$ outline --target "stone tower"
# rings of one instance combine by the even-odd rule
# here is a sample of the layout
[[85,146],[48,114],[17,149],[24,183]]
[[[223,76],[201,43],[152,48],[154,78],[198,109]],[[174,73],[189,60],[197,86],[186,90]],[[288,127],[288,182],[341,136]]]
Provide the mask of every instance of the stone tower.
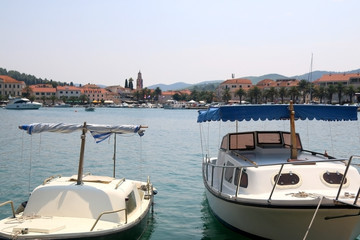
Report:
[[141,72],[139,70],[138,77],[136,83],[136,89],[143,89],[143,81]]

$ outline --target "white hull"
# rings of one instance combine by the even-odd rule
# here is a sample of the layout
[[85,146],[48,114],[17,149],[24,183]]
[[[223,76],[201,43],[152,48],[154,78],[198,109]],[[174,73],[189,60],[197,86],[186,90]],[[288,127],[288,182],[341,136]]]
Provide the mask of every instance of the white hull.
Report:
[[[215,216],[226,225],[232,228],[252,235],[270,239],[283,239],[288,240],[303,239],[306,233],[316,209],[316,205],[312,208],[304,208],[280,207],[254,206],[238,203],[234,201],[227,201],[218,196],[216,196],[206,188],[206,194],[209,205]],[[332,239],[336,240],[343,239],[355,239],[359,233],[360,229],[360,222],[359,209],[347,209],[325,208],[319,210],[314,221],[312,226],[308,232],[307,239]],[[335,216],[343,216],[345,215],[358,215],[353,217],[348,217],[325,220],[324,217]]]

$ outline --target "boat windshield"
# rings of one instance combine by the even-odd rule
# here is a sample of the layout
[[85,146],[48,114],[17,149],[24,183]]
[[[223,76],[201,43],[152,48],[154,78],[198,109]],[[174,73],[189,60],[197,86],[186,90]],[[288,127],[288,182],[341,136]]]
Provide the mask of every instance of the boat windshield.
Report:
[[[230,150],[248,150],[255,149],[255,147],[273,147],[290,148],[291,144],[291,136],[290,132],[275,131],[271,132],[254,132],[236,133],[232,133],[225,135],[222,141],[221,148],[225,150],[229,149]],[[300,139],[299,134],[296,134],[296,148],[300,150],[302,149],[302,145]]]

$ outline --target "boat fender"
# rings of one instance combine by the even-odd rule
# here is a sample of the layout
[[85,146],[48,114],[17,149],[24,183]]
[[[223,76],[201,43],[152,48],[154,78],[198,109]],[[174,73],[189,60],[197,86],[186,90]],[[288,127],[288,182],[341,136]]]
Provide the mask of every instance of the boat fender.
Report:
[[153,195],[155,195],[159,192],[157,190],[153,190]]
[[25,201],[21,203],[18,207],[15,213],[18,214],[24,211],[25,208],[27,204],[27,201]]

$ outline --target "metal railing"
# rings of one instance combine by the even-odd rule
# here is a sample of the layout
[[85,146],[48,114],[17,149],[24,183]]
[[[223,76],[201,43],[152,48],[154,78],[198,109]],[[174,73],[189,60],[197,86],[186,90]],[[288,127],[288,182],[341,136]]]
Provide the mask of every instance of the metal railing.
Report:
[[15,213],[13,201],[9,200],[11,201],[7,201],[0,204],[0,208],[1,207],[7,204],[10,204],[11,206],[13,217],[14,219],[15,217]]
[[106,214],[110,214],[122,211],[125,211],[125,225],[127,222],[127,211],[125,207],[124,209],[120,209],[112,211],[105,211],[101,213],[100,213],[91,229],[89,230],[92,231],[93,231],[93,230],[102,216]]
[[[311,164],[327,162],[343,162],[346,167],[344,173],[340,182],[336,198],[334,199],[337,201],[339,197],[347,176],[349,167],[353,164],[351,164],[353,158],[360,158],[360,156],[353,155],[348,159],[333,159],[313,160],[315,161],[308,160],[291,162],[281,163],[277,163],[260,165],[246,166],[241,167],[235,166],[217,165],[210,162],[211,159],[206,157],[203,163],[203,170],[205,175],[206,182],[209,182],[209,166],[211,169],[211,179],[210,183],[211,187],[214,187],[214,174],[215,168],[221,168],[221,175],[220,184],[217,188],[219,193],[221,194],[223,190],[224,175],[225,169],[230,168],[239,169],[237,186],[235,192],[235,198],[237,198],[239,191],[241,179],[243,171],[249,168],[255,168],[271,166],[279,166],[280,168],[275,180],[274,185],[267,200],[270,205],[271,203],[271,199],[282,173],[283,169],[285,165],[296,165]],[[356,205],[360,196],[360,186],[355,198],[353,205]]]

